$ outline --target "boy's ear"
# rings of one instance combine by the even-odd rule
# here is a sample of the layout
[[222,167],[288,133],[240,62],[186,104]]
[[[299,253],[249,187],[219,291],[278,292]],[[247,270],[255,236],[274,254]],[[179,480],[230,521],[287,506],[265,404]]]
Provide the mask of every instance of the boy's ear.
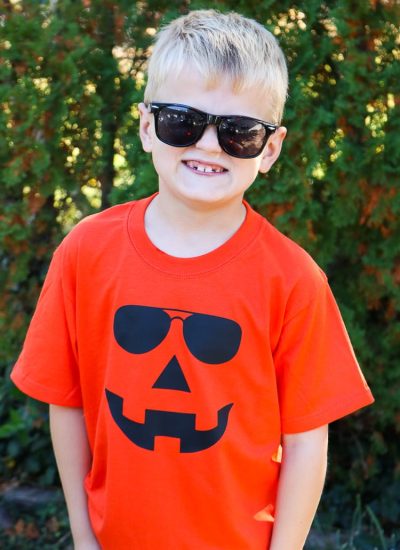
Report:
[[260,162],[259,172],[263,173],[267,173],[278,158],[282,149],[282,145],[287,133],[287,129],[281,125],[269,138],[266,146],[262,155],[261,164]]
[[139,133],[142,144],[143,150],[146,152],[152,152],[153,137],[152,124],[152,119],[151,114],[144,103],[140,103],[138,106],[140,117],[140,126]]

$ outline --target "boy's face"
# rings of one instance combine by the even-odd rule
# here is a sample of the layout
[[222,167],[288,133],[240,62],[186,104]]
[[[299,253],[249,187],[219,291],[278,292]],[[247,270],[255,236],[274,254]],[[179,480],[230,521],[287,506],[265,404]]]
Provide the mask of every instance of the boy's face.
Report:
[[[236,202],[241,204],[244,192],[253,183],[259,171],[266,174],[278,157],[287,130],[280,126],[269,138],[261,154],[255,158],[242,159],[231,156],[222,150],[218,142],[216,126],[208,126],[199,141],[189,147],[174,147],[161,142],[155,134],[154,117],[143,103],[139,105],[140,115],[140,134],[144,150],[152,153],[153,162],[159,177],[159,187],[160,195],[167,196],[177,204],[207,208],[223,207]],[[251,117],[269,122],[271,117],[264,97],[254,87],[239,93],[234,93],[229,78],[223,78],[214,88],[208,88],[202,76],[194,69],[187,68],[180,75],[171,75],[153,101],[184,104],[208,113],[218,115],[238,115]]]

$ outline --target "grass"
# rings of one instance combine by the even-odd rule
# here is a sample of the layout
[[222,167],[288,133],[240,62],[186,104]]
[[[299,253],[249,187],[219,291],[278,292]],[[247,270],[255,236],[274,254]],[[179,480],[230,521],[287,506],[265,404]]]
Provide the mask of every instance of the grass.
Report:
[[[368,506],[362,506],[361,499],[357,498],[349,525],[339,529],[335,524],[334,518],[340,517],[341,510],[335,510],[329,515],[317,515],[311,532],[304,550],[400,550],[400,530],[396,533],[385,533],[382,525],[374,511]],[[34,509],[27,509],[7,504],[7,514],[10,520],[10,527],[0,532],[0,547],[9,550],[72,550],[72,545],[65,505],[62,499],[57,499],[44,506],[39,506]],[[0,505],[3,504],[0,496]]]
[[[349,526],[345,529],[338,529],[332,521],[327,520],[326,515],[322,521],[318,513],[314,521],[312,531],[304,550],[400,550],[400,529],[390,533],[385,533],[381,523],[371,507],[367,505],[363,507],[359,496],[357,496],[355,506]],[[330,517],[340,517],[340,510],[335,510],[335,514]]]

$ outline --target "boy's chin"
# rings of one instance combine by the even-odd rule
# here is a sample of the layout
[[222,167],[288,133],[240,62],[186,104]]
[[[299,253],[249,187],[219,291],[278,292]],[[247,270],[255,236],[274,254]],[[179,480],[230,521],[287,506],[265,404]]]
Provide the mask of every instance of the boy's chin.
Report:
[[175,195],[172,200],[177,207],[181,205],[186,207],[189,206],[199,209],[207,210],[224,209],[228,207],[232,207],[242,204],[244,192],[238,194],[222,193],[214,189],[204,189],[199,190],[190,188],[192,189],[186,189],[185,191]]

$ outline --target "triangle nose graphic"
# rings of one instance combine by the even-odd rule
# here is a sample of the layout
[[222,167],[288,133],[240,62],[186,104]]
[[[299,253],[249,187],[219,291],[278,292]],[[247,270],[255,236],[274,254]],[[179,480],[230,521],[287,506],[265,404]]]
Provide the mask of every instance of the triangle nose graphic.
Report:
[[182,391],[189,392],[191,391],[178,361],[176,357],[174,356],[167,365],[153,385],[153,388],[164,389],[170,389]]

